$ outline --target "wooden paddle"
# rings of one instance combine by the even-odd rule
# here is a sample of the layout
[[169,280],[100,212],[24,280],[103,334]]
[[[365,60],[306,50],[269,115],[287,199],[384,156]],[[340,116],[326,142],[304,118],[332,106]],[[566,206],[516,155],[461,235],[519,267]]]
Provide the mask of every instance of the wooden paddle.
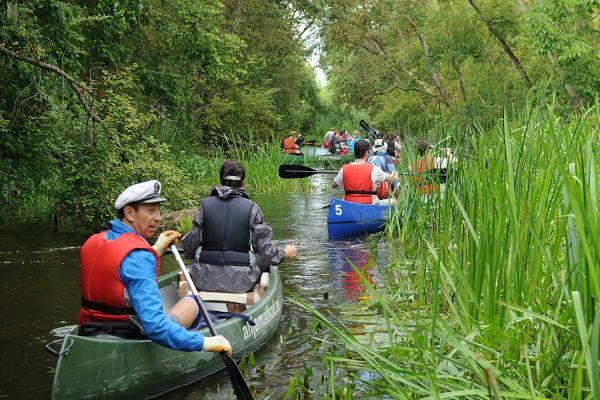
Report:
[[303,178],[311,176],[315,174],[338,174],[338,171],[328,171],[316,170],[306,166],[300,165],[280,165],[278,172],[280,177],[284,179]]
[[[226,352],[221,352],[224,363],[229,373],[230,379],[235,393],[238,399],[243,400],[253,400],[253,397],[248,386],[245,381],[243,376],[237,365]],[[214,336],[218,335],[206,308],[193,282],[175,245],[171,245],[170,248],[177,262],[179,267],[185,278],[189,287],[192,292],[211,334]]]

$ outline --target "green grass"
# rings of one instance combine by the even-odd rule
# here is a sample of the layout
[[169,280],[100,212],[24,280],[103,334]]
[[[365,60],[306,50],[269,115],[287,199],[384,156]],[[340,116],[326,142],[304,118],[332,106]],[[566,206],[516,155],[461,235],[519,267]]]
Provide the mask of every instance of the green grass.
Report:
[[221,162],[227,158],[241,162],[246,170],[245,189],[250,192],[269,192],[274,193],[281,192],[308,191],[310,187],[308,180],[289,179],[285,180],[278,177],[278,167],[281,163],[282,152],[280,148],[280,141],[275,138],[267,141],[261,140],[250,135],[250,139],[232,138],[228,144],[227,153],[220,148],[213,148],[210,157],[183,151],[178,159],[178,168],[186,172],[190,180],[191,185],[195,188],[196,192],[207,193],[209,189],[219,183],[219,173]]
[[[583,399],[600,398],[600,178],[600,109],[596,107],[567,120],[559,118],[549,108],[536,107],[509,121],[506,117],[490,132],[471,132],[471,139],[459,151],[475,158],[464,158],[448,184],[444,199],[426,203],[415,198],[411,184],[404,183],[401,200],[404,205],[412,198],[413,220],[400,226],[399,212],[391,219],[386,232],[392,251],[392,264],[380,269],[385,288],[368,288],[373,306],[389,324],[389,341],[374,348],[349,334],[344,326],[321,315],[295,297],[291,301],[307,309],[341,341],[347,352],[336,356],[336,369],[346,364],[377,373],[374,380],[364,381],[351,369],[347,374],[371,391],[374,397],[411,398],[556,398]],[[406,290],[414,293],[413,300],[406,300]]]

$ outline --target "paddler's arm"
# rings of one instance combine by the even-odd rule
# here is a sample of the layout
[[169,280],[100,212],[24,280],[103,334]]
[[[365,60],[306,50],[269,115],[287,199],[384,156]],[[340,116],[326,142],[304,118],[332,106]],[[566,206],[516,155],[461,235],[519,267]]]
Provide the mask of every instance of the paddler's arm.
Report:
[[336,188],[343,186],[343,167],[338,173],[332,182],[332,183],[331,187],[335,189]]
[[252,247],[261,257],[265,257],[270,260],[270,264],[279,264],[285,257],[294,257],[296,254],[296,248],[292,245],[286,245],[283,249],[276,245],[272,238],[272,228],[265,224],[264,220],[264,216],[261,209],[257,204],[253,204],[251,211],[250,225],[252,241]]
[[163,304],[156,278],[155,270],[156,262],[154,257],[150,252],[143,250],[133,250],[123,261],[120,268],[120,276],[128,292],[130,301],[146,334],[152,341],[172,349],[182,351],[199,351],[203,349],[204,341],[204,336],[196,331],[188,331],[181,325],[173,321],[163,310]]

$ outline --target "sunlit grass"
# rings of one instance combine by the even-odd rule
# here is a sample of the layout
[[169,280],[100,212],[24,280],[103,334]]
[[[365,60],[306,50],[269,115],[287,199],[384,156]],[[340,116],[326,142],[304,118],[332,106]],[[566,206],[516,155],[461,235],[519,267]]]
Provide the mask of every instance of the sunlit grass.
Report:
[[182,151],[178,166],[189,176],[192,185],[200,192],[206,194],[211,187],[219,184],[219,172],[222,161],[228,159],[241,162],[246,170],[245,189],[249,192],[273,193],[282,192],[307,191],[310,187],[308,179],[290,179],[284,180],[278,177],[278,167],[281,162],[282,152],[280,146],[280,141],[275,138],[267,141],[258,139],[250,135],[249,139],[233,138],[229,140],[227,152],[220,148],[214,148],[209,157]]
[[[399,203],[412,205],[413,220],[400,220],[400,213],[395,213],[387,227],[387,235],[392,251],[392,264],[382,269],[384,288],[368,288],[373,304],[390,327],[388,343],[374,348],[356,339],[341,325],[316,312],[300,300],[292,298],[292,302],[311,311],[317,320],[337,336],[349,353],[337,358],[334,368],[352,364],[347,373],[382,397],[405,398],[477,398],[600,398],[600,208],[599,200],[600,109],[595,108],[570,120],[562,120],[546,109],[537,108],[510,121],[506,118],[488,133],[474,132],[460,151],[474,158],[464,158],[448,184],[443,198],[423,203],[407,181],[403,186]],[[364,381],[356,371],[361,369],[376,372],[375,379]],[[408,300],[404,294],[408,286],[415,295]]]

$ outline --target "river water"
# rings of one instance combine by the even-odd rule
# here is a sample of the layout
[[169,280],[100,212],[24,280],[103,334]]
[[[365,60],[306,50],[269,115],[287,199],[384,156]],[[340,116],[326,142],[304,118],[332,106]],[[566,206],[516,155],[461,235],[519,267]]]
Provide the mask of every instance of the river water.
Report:
[[[0,354],[6,368],[0,375],[0,398],[29,399],[50,398],[52,372],[56,359],[43,350],[43,345],[56,339],[52,329],[75,323],[79,305],[79,248],[89,234],[60,227],[56,232],[50,218],[22,220],[0,219],[0,311],[4,318],[0,334]],[[294,243],[298,248],[298,256],[282,264],[280,268],[283,285],[323,312],[338,315],[341,305],[356,302],[360,292],[356,275],[348,260],[360,268],[369,261],[369,249],[363,238],[346,241],[328,241],[327,236],[325,206],[329,198],[328,191],[319,190],[309,194],[251,194],[251,198],[261,206],[267,223],[274,229],[274,239],[281,245]],[[249,384],[257,389],[257,398],[279,399],[283,396],[296,369],[303,371],[305,364],[318,371],[322,370],[322,357],[309,332],[312,320],[308,314],[285,302],[278,331],[264,347],[255,354],[258,367],[249,377]],[[233,397],[228,375],[222,371],[189,386],[170,392],[161,398],[170,399],[207,398],[214,399],[228,399]],[[162,258],[163,270],[172,270],[177,267],[169,254]],[[386,257],[386,251],[379,251],[380,257]],[[373,273],[376,281],[378,273]]]

